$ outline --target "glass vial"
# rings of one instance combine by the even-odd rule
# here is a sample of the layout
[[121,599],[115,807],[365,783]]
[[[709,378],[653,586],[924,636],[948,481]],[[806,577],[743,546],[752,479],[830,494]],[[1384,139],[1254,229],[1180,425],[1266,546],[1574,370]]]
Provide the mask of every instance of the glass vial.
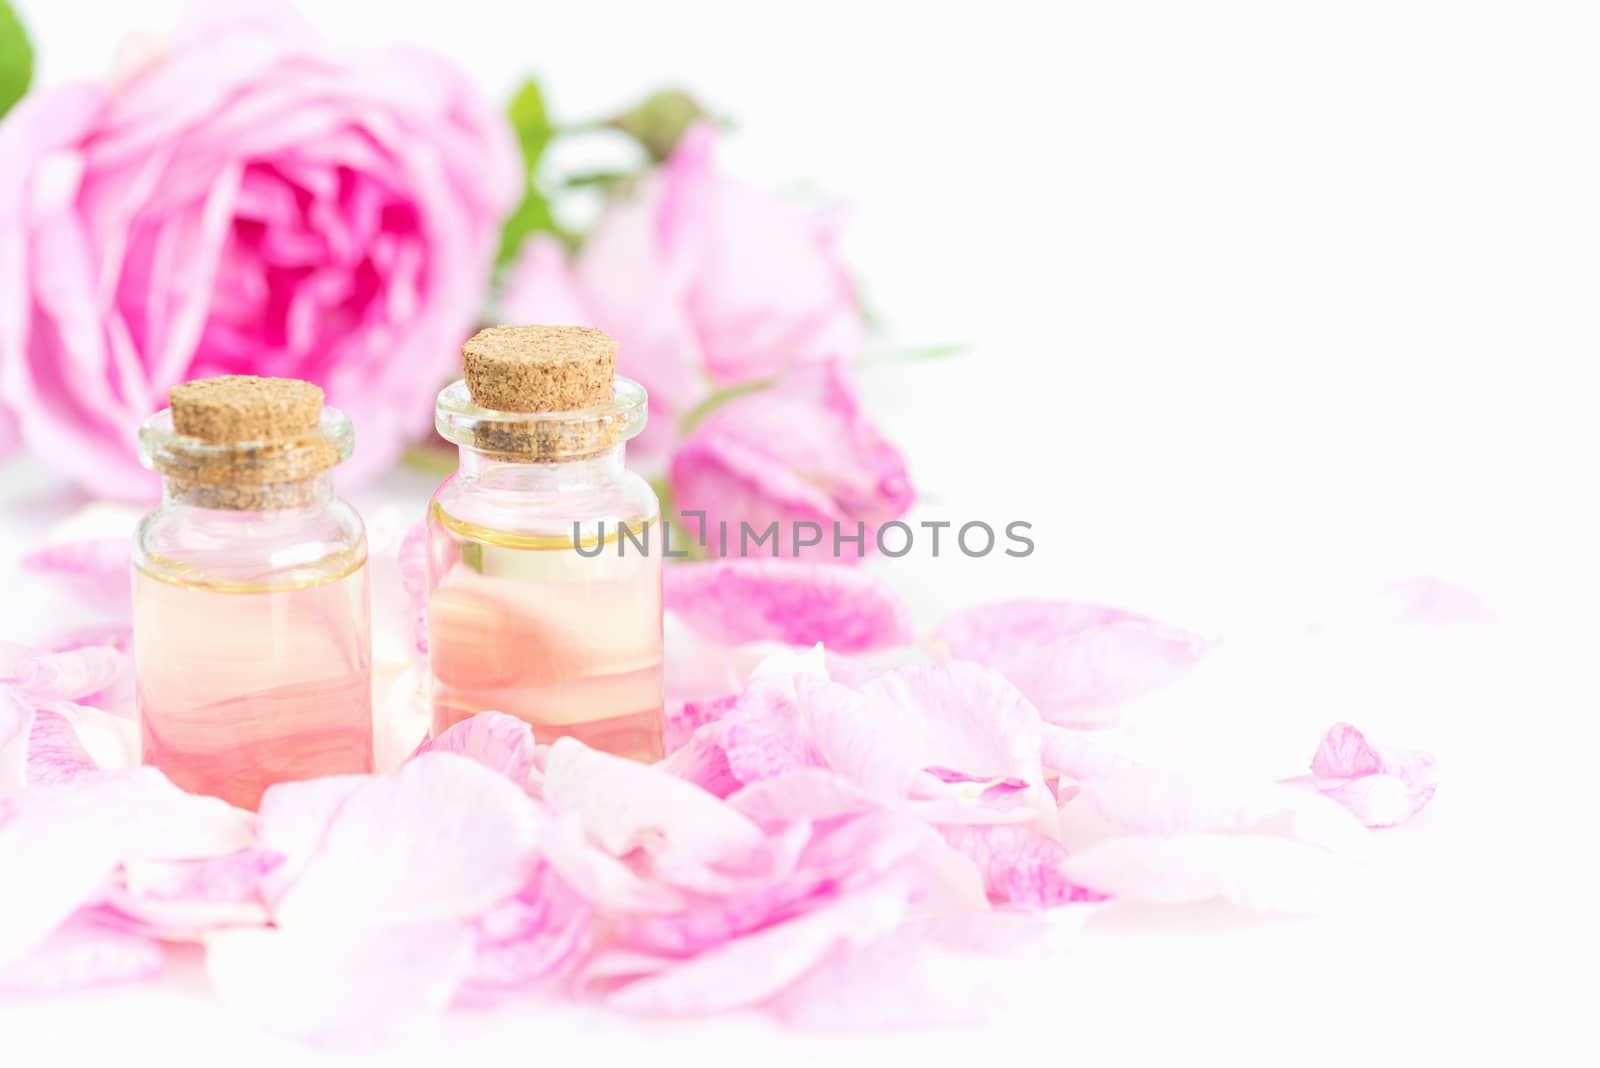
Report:
[[460,446],[460,469],[438,489],[430,504],[428,528],[429,595],[427,617],[433,733],[484,710],[516,715],[531,725],[539,742],[570,735],[597,749],[648,762],[663,756],[661,521],[658,500],[647,482],[624,467],[625,443],[645,426],[646,395],[638,384],[614,376],[615,343],[601,331],[572,327],[491,327],[472,338],[463,349],[465,378],[440,392],[435,423],[442,436]]
[[344,414],[324,406],[320,388],[297,380],[229,376],[186,383],[169,391],[170,409],[153,415],[140,430],[141,458],[163,476],[163,504],[138,527],[134,557],[134,643],[143,761],[160,769],[181,788],[254,810],[264,790],[276,782],[373,770],[370,617],[365,530],[355,510],[332,494],[330,469],[351,453],[352,429]]

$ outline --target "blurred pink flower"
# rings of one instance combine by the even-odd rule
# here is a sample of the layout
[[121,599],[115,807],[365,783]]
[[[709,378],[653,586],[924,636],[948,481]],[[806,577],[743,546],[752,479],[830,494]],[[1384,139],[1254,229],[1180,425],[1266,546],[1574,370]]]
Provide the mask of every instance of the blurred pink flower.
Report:
[[[904,515],[915,497],[902,455],[862,415],[855,393],[838,362],[830,362],[793,371],[777,385],[736,397],[714,410],[696,427],[672,458],[670,478],[678,511],[705,511],[705,548],[714,555],[775,555],[771,545],[747,549],[741,542],[741,522],[748,523],[757,537],[773,522],[779,523],[777,555],[796,556],[794,522],[812,522],[821,526],[821,544],[808,552],[819,558],[855,561],[872,546],[878,525]],[[863,532],[862,544],[847,543],[835,554],[833,536],[835,522],[849,538]],[[729,542],[724,549],[721,528],[726,522]]]
[[361,429],[352,475],[379,471],[428,423],[429,401],[456,361],[456,347],[478,314],[500,222],[518,194],[518,162],[510,130],[461,72],[428,53],[402,48],[369,53],[335,51],[280,7],[197,19],[146,61],[107,84],[75,83],[32,93],[0,125],[0,391],[26,442],[43,460],[92,491],[128,498],[153,485],[134,460],[134,431],[173,384],[223,372],[294,376],[316,381]]
[[675,422],[717,388],[771,378],[793,367],[829,358],[850,359],[860,350],[865,327],[856,292],[837,251],[836,220],[829,211],[740,182],[715,167],[715,127],[702,124],[689,132],[660,171],[643,180],[633,195],[612,204],[574,260],[551,238],[534,239],[527,247],[503,294],[502,314],[509,321],[567,323],[600,327],[618,338],[618,370],[640,381],[650,393],[652,424],[640,441],[644,451],[659,451],[672,441]]

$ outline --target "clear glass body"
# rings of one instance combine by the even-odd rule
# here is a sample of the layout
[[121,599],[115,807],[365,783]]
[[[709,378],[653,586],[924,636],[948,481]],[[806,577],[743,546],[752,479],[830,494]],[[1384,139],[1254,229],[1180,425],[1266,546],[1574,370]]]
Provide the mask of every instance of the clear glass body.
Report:
[[328,473],[307,479],[294,507],[252,512],[202,506],[169,484],[161,508],[141,521],[134,556],[134,646],[143,757],[182,788],[254,809],[266,787],[278,782],[373,770],[370,617],[366,542],[360,517],[332,493]]
[[478,711],[497,710],[528,721],[541,743],[570,735],[594,748],[647,762],[663,756],[661,528],[658,500],[647,482],[624,468],[624,445],[618,444],[596,455],[543,463],[496,459],[463,444],[460,470],[441,486],[430,503],[428,529],[429,598],[427,612],[433,732],[437,733]]

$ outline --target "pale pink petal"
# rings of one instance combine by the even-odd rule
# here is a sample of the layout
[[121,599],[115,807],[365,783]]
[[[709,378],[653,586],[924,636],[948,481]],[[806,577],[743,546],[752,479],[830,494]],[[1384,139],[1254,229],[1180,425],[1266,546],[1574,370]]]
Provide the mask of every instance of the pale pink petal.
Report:
[[545,766],[544,799],[554,812],[575,814],[591,837],[611,854],[621,856],[639,847],[651,853],[671,852],[685,858],[709,862],[759,849],[764,839],[758,826],[702,788],[676,778],[657,768],[592,750],[567,737],[551,746]]
[[992,902],[1051,907],[1071,902],[1099,900],[1102,895],[1073,883],[1062,872],[1068,853],[1058,842],[1028,827],[999,825],[995,826],[947,826],[940,829],[946,841],[971,859],[982,873],[985,890]]
[[758,823],[770,825],[800,821],[821,822],[868,811],[878,806],[865,792],[839,773],[823,768],[799,768],[778,776],[750,783],[728,797],[728,803]]
[[626,863],[590,842],[577,815],[573,813],[553,818],[541,811],[538,847],[542,860],[586,900],[598,908],[620,913],[670,911],[682,906],[682,897],[670,887],[643,877]]
[[0,797],[26,787],[28,780],[28,759],[34,712],[30,704],[23,702],[9,686],[0,683]]
[[1020,601],[984,605],[947,618],[935,634],[953,659],[978,661],[1008,677],[1036,706],[1046,721],[1066,726],[1094,725],[1105,721],[1116,706],[1168,684],[1185,675],[1211,649],[1211,643],[1198,636],[1119,609],[1060,601]]
[[126,865],[121,885],[114,885],[105,898],[107,906],[135,923],[141,931],[167,939],[192,939],[207,931],[222,927],[263,925],[270,919],[262,895],[263,882],[285,859],[280,855],[252,847],[220,858],[192,861],[137,862]]
[[474,961],[459,997],[478,1000],[511,990],[521,990],[552,981],[572,969],[590,945],[592,908],[578,893],[548,866],[540,866],[528,883],[517,895],[481,915],[470,925],[475,938]]
[[743,785],[731,768],[723,741],[723,728],[721,724],[708,724],[695,733],[689,741],[675,749],[659,766],[668,773],[696,785],[717,797],[726,797]]
[[[343,927],[348,925],[409,926],[470,917],[517,892],[529,874],[535,858],[537,819],[532,800],[504,777],[453,753],[428,753],[406,763],[392,774],[363,781],[338,807],[309,861],[301,863],[289,884],[272,903],[274,920],[281,926]],[[262,843],[275,840],[265,828],[274,811],[264,804]]]
[[106,922],[95,910],[85,910],[65,923],[21,958],[0,966],[0,991],[32,993],[53,993],[144,978],[160,973],[166,956],[161,943]]
[[840,946],[866,946],[894,929],[908,913],[907,892],[891,881],[841,899],[826,906],[720,946],[621,987],[606,998],[609,1004],[625,1011],[658,1016],[700,1014],[757,1005],[787,987]]
[[474,941],[470,928],[458,922],[379,929],[358,924],[338,929],[308,928],[245,928],[213,933],[207,940],[207,971],[222,1000],[268,1029],[319,1046],[364,1050],[388,1046],[416,1033],[449,1006],[473,965]]
[[909,611],[903,599],[879,577],[866,571],[782,560],[745,559],[681,565],[666,569],[666,607],[703,634],[730,645],[767,639],[805,647],[820,642],[833,652],[860,652],[911,641],[912,633]]
[[0,872],[27,871],[27,879],[0,878],[0,963],[16,959],[41,941],[82,904],[97,896],[120,864],[142,860],[176,860],[220,856],[245,847],[251,838],[252,816],[215,799],[184,794],[152,768],[137,768],[86,775],[62,785],[34,787],[0,800]]
[[1334,853],[1282,837],[1262,835],[1189,834],[1164,836],[1137,835],[1112,838],[1074,852],[1062,862],[1061,873],[1073,883],[1120,899],[1166,904],[1186,903],[1221,898],[1253,910],[1299,913],[1316,911],[1332,899],[1345,872]]
[[262,897],[269,906],[275,905],[299,874],[316,856],[331,824],[343,805],[371,779],[369,775],[350,774],[281,783],[270,787],[263,795],[258,811],[257,847],[264,852],[282,859],[262,876]]
[[1432,624],[1493,624],[1499,621],[1499,614],[1476,593],[1462,586],[1432,576],[1416,576],[1394,581],[1385,586],[1378,596],[1387,616],[1401,622]]
[[128,675],[131,670],[131,659],[125,654],[113,648],[98,646],[80,648],[64,652],[32,654],[12,665],[10,682],[38,703],[61,700],[77,701],[91,697],[111,687]]
[[1064,822],[1085,809],[1113,833],[1131,832],[1165,834],[1232,831],[1280,834],[1329,849],[1360,849],[1366,839],[1361,826],[1337,805],[1309,792],[1287,785],[1237,780],[1215,776],[1153,768],[1129,768],[1090,777],[1082,783],[1080,792],[1063,811]]
[[1341,722],[1328,729],[1311,762],[1312,783],[1321,793],[1342,805],[1368,827],[1390,827],[1405,822],[1421,811],[1434,796],[1437,775],[1434,758],[1426,752],[1374,746],[1358,728]]
[[129,538],[105,538],[50,546],[29,553],[22,560],[22,569],[58,580],[77,598],[105,609],[125,612],[131,610],[131,559],[132,543]]
[[484,712],[460,721],[436,737],[424,741],[417,751],[418,755],[429,752],[450,752],[469,758],[501,774],[520,787],[527,789],[537,777],[535,757],[536,744],[531,727],[523,720],[498,712]]

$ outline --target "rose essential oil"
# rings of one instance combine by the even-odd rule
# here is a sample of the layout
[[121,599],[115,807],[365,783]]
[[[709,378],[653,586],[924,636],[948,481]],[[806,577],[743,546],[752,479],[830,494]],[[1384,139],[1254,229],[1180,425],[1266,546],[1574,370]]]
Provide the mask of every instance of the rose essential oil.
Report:
[[461,446],[461,469],[435,493],[429,512],[427,621],[433,733],[482,711],[502,711],[528,722],[541,743],[569,735],[594,748],[646,762],[663,756],[661,524],[657,499],[647,483],[623,467],[624,443],[645,425],[645,394],[635,383],[614,377],[615,342],[599,331],[561,327],[501,327],[479,332],[463,349],[466,378],[441,392],[436,420],[441,435]]
[[350,423],[340,412],[322,407],[322,391],[304,382],[231,376],[176,386],[169,395],[172,408],[153,417],[141,431],[142,456],[164,479],[163,505],[140,524],[134,558],[134,643],[143,761],[161,770],[181,788],[254,809],[266,788],[277,782],[373,770],[370,615],[365,534],[356,512],[332,494],[329,470],[351,451]]

